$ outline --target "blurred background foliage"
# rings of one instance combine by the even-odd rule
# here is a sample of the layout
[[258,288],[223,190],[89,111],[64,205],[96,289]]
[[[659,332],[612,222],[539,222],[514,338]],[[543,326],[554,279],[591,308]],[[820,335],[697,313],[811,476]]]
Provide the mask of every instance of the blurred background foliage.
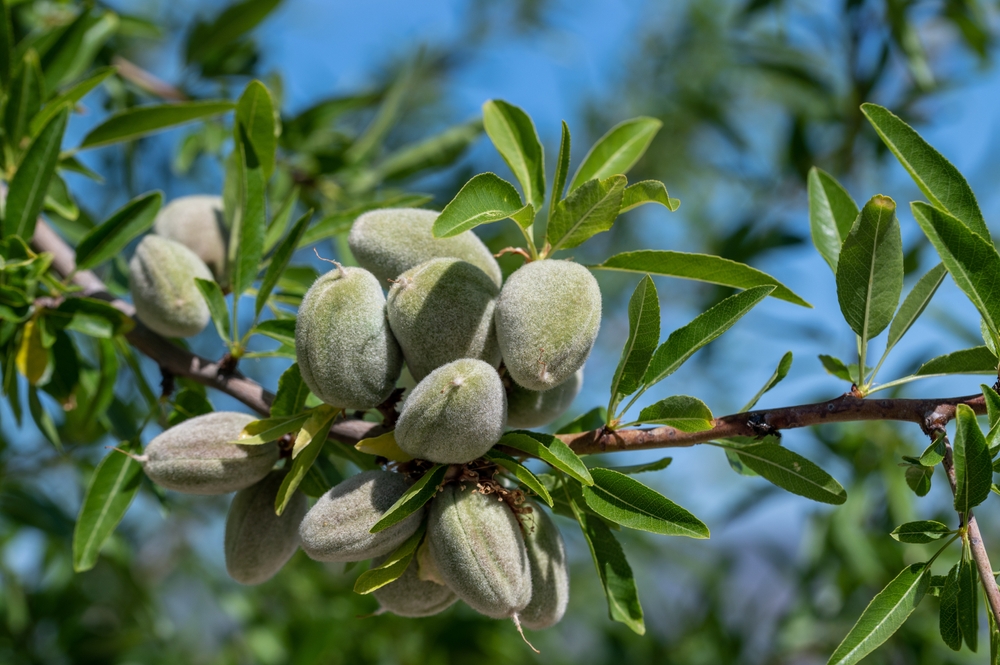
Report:
[[[754,265],[789,265],[778,277],[796,287],[825,271],[808,242],[804,182],[810,165],[825,167],[867,200],[873,186],[893,183],[879,142],[857,109],[862,100],[885,104],[921,130],[934,127],[944,99],[958,105],[985,98],[967,91],[999,83],[994,71],[997,6],[978,0],[724,0],[579,4],[556,0],[459,0],[428,4],[428,14],[449,17],[441,39],[397,38],[388,49],[331,41],[319,52],[297,53],[297,27],[337,22],[344,3],[256,0],[237,3],[8,1],[17,38],[28,37],[44,63],[74,38],[87,45],[76,67],[115,65],[120,69],[90,98],[69,133],[77,136],[110,112],[153,101],[237,95],[251,76],[263,79],[281,102],[283,131],[271,200],[283,200],[295,187],[318,212],[315,239],[331,238],[334,255],[357,212],[380,205],[444,205],[472,172],[503,169],[479,139],[478,104],[515,79],[536,67],[572,82],[535,86],[531,98],[511,98],[534,115],[546,146],[555,143],[559,114],[573,117],[577,146],[587,145],[613,123],[639,114],[659,117],[664,126],[635,175],[663,180],[684,208],[666,224],[643,213],[580,250],[585,258],[642,246],[704,250]],[[647,613],[644,638],[606,619],[604,598],[581,539],[567,527],[574,573],[570,611],[559,627],[530,636],[542,655],[530,654],[509,622],[491,621],[459,606],[420,621],[373,615],[375,601],[350,593],[354,576],[297,555],[276,578],[259,587],[243,588],[226,577],[221,557],[225,499],[166,495],[148,483],[93,571],[73,574],[70,543],[75,516],[89,474],[109,442],[133,438],[139,416],[157,396],[157,372],[126,349],[99,345],[87,357],[112,357],[121,369],[108,417],[91,423],[78,408],[64,411],[48,434],[15,424],[6,405],[0,412],[0,663],[622,663],[823,663],[874,594],[902,567],[928,553],[890,540],[891,527],[916,517],[949,519],[947,494],[938,486],[919,504],[905,482],[899,459],[924,447],[917,431],[882,422],[795,433],[847,487],[850,500],[838,509],[815,508],[768,485],[732,475],[718,451],[682,451],[665,473],[672,496],[704,517],[714,531],[711,542],[690,542],[632,533],[624,537]],[[221,189],[228,129],[212,121],[89,155],[84,165],[104,179],[66,175],[78,212],[50,205],[48,215],[71,242],[129,197],[157,187],[170,196]],[[757,368],[745,349],[789,322],[792,330],[776,336],[807,366],[771,398],[800,403],[833,396],[845,387],[823,378],[814,351],[836,338],[822,322],[778,316],[702,353],[689,379],[719,413],[737,408],[771,367]],[[948,650],[937,635],[936,609],[925,603],[898,634],[865,662],[898,664],[983,662]],[[604,278],[607,321],[577,413],[601,401],[627,325],[618,321],[628,278]],[[606,15],[628,15],[629,29],[593,42],[602,66],[598,85],[577,85],[579,63],[559,49],[576,29],[587,46]],[[291,73],[277,65],[301,58],[352,63],[363,79],[334,84],[303,63],[293,102],[286,92]],[[364,3],[364,32],[415,18],[402,1]],[[667,320],[726,295],[720,288],[690,286],[669,295]],[[937,327],[933,341],[960,339],[972,327],[961,320]],[[290,303],[315,274],[306,256],[299,277],[284,286]],[[279,366],[263,360],[247,372],[273,389]],[[510,229],[489,228],[494,250],[517,242]],[[194,351],[218,356],[218,342],[204,335],[192,341]],[[997,544],[1000,522],[982,511],[983,532]],[[950,383],[931,392],[975,392],[978,382]],[[180,382],[188,406],[203,400],[203,389]],[[124,293],[123,258],[105,278]],[[98,380],[96,364],[80,368],[84,388]],[[526,56],[505,60],[503,43],[525,48]],[[965,159],[960,146],[944,144],[943,153]],[[228,398],[209,395],[217,408],[233,408]],[[160,404],[163,418],[186,404]],[[989,143],[973,129],[959,138]],[[914,270],[922,257],[913,250],[907,268]]]

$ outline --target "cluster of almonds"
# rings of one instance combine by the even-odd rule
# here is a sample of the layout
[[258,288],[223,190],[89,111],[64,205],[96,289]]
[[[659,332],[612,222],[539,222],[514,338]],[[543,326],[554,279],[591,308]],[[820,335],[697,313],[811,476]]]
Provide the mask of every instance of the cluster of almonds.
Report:
[[[434,238],[431,231],[437,212],[413,209],[387,209],[366,213],[356,220],[348,240],[359,267],[338,266],[314,282],[301,303],[296,322],[296,354],[303,381],[322,402],[341,409],[367,410],[384,404],[399,384],[404,362],[416,384],[405,397],[394,434],[398,447],[412,458],[456,466],[429,505],[376,534],[370,530],[413,483],[409,475],[393,470],[364,471],[335,486],[308,509],[306,496],[297,492],[279,517],[272,508],[285,471],[272,469],[281,455],[276,443],[250,446],[233,444],[252,416],[220,411],[188,420],[153,439],[139,459],[150,478],[164,487],[190,493],[215,494],[237,491],[227,518],[225,552],[230,576],[246,584],[260,583],[274,575],[300,545],[313,560],[346,562],[374,559],[376,566],[427,523],[424,540],[403,576],[373,592],[384,610],[408,617],[438,613],[459,599],[488,617],[511,618],[534,630],[551,626],[563,616],[568,598],[568,574],[562,537],[552,519],[538,506],[493,480],[476,482],[486,465],[480,458],[498,443],[506,427],[536,427],[553,421],[566,410],[579,390],[582,368],[597,335],[601,311],[600,291],[589,271],[574,262],[546,259],[526,263],[503,282],[498,264],[484,244],[470,231],[447,239]],[[387,299],[381,285],[390,286]]]

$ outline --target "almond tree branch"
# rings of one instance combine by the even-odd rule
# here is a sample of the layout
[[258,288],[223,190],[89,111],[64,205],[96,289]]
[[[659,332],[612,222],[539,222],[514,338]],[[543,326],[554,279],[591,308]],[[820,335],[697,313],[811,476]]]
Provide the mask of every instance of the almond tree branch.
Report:
[[[575,434],[558,435],[577,453],[583,454],[664,448],[687,447],[719,439],[741,436],[757,437],[764,433],[830,423],[872,420],[893,420],[917,423],[927,433],[938,430],[954,417],[956,406],[963,402],[979,414],[985,414],[985,403],[982,395],[926,399],[861,399],[849,393],[825,402],[740,413],[716,418],[711,429],[699,432],[684,432],[671,427],[613,430],[606,428]],[[198,356],[180,348],[136,321],[136,326],[125,335],[129,343],[174,375],[183,376],[228,394],[263,415],[268,415],[274,395],[252,380],[237,372],[225,373],[219,363]],[[79,294],[104,300],[134,319],[134,306],[112,295],[97,275],[87,270],[75,272],[74,251],[44,220],[39,219],[32,243],[37,250],[52,253],[54,270],[82,289]],[[361,439],[382,433],[383,428],[377,423],[349,419],[337,422],[331,429],[331,438],[352,445]]]

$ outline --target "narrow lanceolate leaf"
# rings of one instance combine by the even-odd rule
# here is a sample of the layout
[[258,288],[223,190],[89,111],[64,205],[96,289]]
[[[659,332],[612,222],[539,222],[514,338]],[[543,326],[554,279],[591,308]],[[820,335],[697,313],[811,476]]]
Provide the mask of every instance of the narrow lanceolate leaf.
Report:
[[527,453],[542,460],[557,469],[564,472],[585,485],[592,485],[594,481],[589,471],[580,458],[571,448],[554,436],[542,433],[520,430],[505,433],[498,444]]
[[895,214],[895,204],[889,197],[874,196],[864,207],[855,225],[843,244],[836,272],[837,292],[841,310],[848,324],[865,344],[888,326],[899,302],[903,279],[903,254],[899,224]]
[[623,193],[627,180],[623,175],[613,175],[603,180],[590,180],[574,190],[563,200],[558,203],[547,228],[547,240],[551,247],[551,252],[574,248],[596,234],[610,229],[619,214]]
[[544,153],[532,120],[523,110],[518,107],[501,100],[490,100],[483,104],[483,124],[487,134],[521,185],[527,202],[537,210],[543,206],[545,192]]
[[68,117],[68,108],[64,108],[50,120],[30,144],[10,183],[4,216],[2,237],[18,236],[27,241],[32,238],[38,215],[41,210],[49,184],[57,165],[61,143]]
[[955,510],[966,515],[976,506],[983,502],[989,495],[992,479],[992,459],[985,438],[978,424],[974,411],[966,404],[958,404],[956,411],[956,431],[954,443],[954,463],[956,486],[954,502]]
[[571,147],[571,138],[569,129],[566,122],[562,120],[562,130],[558,155],[552,189],[550,194],[549,215],[550,220],[558,202],[562,199],[568,175]]
[[227,343],[230,339],[230,321],[229,312],[220,286],[213,280],[208,280],[201,278],[195,278],[196,285],[208,306],[214,324],[221,340]]
[[370,569],[359,576],[354,586],[354,592],[360,594],[368,594],[398,579],[407,569],[424,537],[426,527],[423,523],[419,528],[378,566]]
[[913,376],[922,378],[955,374],[995,374],[998,366],[998,359],[987,346],[978,346],[942,355],[929,360],[919,367]]
[[647,180],[635,183],[625,188],[623,195],[620,211],[622,213],[648,203],[657,203],[662,205],[672,212],[677,210],[680,205],[680,200],[669,196],[664,183],[654,180]]
[[787,351],[781,358],[774,372],[761,388],[747,404],[742,407],[741,412],[747,412],[755,406],[762,396],[772,389],[786,377],[791,367],[793,360],[793,355],[791,351]]
[[235,445],[258,445],[277,440],[286,434],[299,431],[312,414],[308,412],[294,415],[276,416],[249,422],[240,433],[237,439],[231,442]]
[[260,161],[265,181],[269,179],[274,170],[278,129],[274,105],[267,87],[258,80],[253,80],[247,86],[237,102],[235,113],[235,122],[243,126],[256,155]]
[[288,234],[278,247],[271,259],[270,263],[258,290],[255,303],[255,312],[258,316],[263,309],[274,287],[282,275],[305,231],[312,216],[311,210],[300,217]]
[[955,217],[921,202],[914,202],[911,206],[915,219],[935,248],[956,284],[969,298],[982,316],[986,325],[996,340],[1000,335],[1000,287],[995,278],[1000,272],[1000,257],[988,237],[977,234]]
[[941,522],[929,520],[904,523],[892,531],[890,535],[896,540],[900,542],[914,544],[926,544],[942,538],[952,533],[952,529]]
[[379,521],[371,527],[370,532],[377,533],[401,521],[418,510],[434,497],[448,469],[448,465],[436,465],[428,471],[401,496],[399,500],[389,508]]
[[516,190],[511,184],[492,173],[483,173],[474,177],[466,183],[452,201],[448,203],[435,221],[432,230],[435,237],[442,238],[453,236],[480,225],[495,222],[512,217],[525,208]]
[[846,492],[839,482],[818,466],[804,457],[776,443],[763,442],[746,445],[733,445],[724,441],[719,444],[731,449],[743,464],[770,482],[790,492],[819,502],[837,505],[845,503],[847,497]]
[[198,101],[139,107],[133,108],[113,115],[88,133],[81,144],[80,149],[93,148],[124,141],[134,140],[149,134],[183,124],[223,113],[233,109],[234,103],[227,101]]
[[287,345],[294,345],[296,320],[293,318],[288,319],[270,319],[257,324],[252,331],[253,334],[261,334],[269,337]]
[[938,264],[919,279],[905,299],[893,319],[889,329],[886,353],[900,340],[923,312],[936,292],[948,272],[943,264]]
[[985,384],[981,384],[981,388],[987,410],[987,414],[990,426],[986,438],[990,451],[991,457],[996,455],[998,448],[1000,448],[1000,395],[991,387]]
[[163,196],[161,192],[152,192],[135,198],[116,211],[105,221],[88,232],[80,241],[76,250],[76,270],[88,269],[98,265],[120,253],[130,241],[142,234],[150,228],[162,204]]
[[979,629],[978,612],[978,597],[979,577],[976,567],[970,559],[963,557],[959,564],[958,581],[958,596],[957,600],[958,614],[958,620],[965,643],[971,651],[976,652],[978,645],[978,633]]
[[574,486],[570,501],[571,509],[579,524],[587,542],[604,589],[608,604],[610,618],[615,621],[622,622],[639,635],[644,634],[645,630],[642,611],[632,570],[619,543],[605,522],[599,517],[587,511],[579,489]]
[[697,317],[688,324],[672,333],[664,343],[656,350],[645,372],[642,383],[646,387],[654,385],[674,372],[692,355],[698,350],[721,335],[773,291],[774,286],[758,286],[728,297]]
[[105,67],[95,70],[91,76],[61,93],[46,103],[36,115],[30,121],[29,130],[30,136],[36,136],[42,128],[61,108],[65,104],[74,105],[88,93],[117,71],[115,67]]
[[[327,407],[319,407],[310,414],[306,421],[312,420],[315,413],[324,411],[327,417],[326,422],[310,429],[315,433],[305,447],[299,450],[299,454],[292,459],[291,466],[280,487],[275,500],[275,510],[278,515],[282,514],[300,484],[303,480],[324,447],[329,433],[329,429],[337,415],[337,411]],[[303,427],[307,426],[304,422]]]
[[395,438],[394,431],[389,431],[378,436],[364,439],[355,444],[355,449],[366,454],[382,457],[395,462],[408,462],[415,458],[402,450],[398,445]]
[[635,474],[661,470],[668,467],[672,462],[672,457],[665,457],[650,463],[631,465],[616,467],[610,467],[610,469],[619,473],[631,475]]
[[886,145],[901,163],[933,206],[949,213],[957,218],[967,227],[985,239],[989,239],[989,232],[972,190],[963,176],[947,159],[931,146],[907,124],[883,107],[871,103],[862,105],[862,110]]
[[836,274],[841,249],[859,213],[857,205],[847,191],[831,176],[823,170],[813,167],[808,174],[809,214],[812,239],[817,249]]
[[590,268],[650,274],[689,279],[741,289],[745,289],[757,286],[770,285],[774,287],[773,297],[807,307],[812,306],[770,275],[743,264],[716,256],[664,250],[639,250],[614,255],[601,264],[590,266]]
[[629,476],[610,469],[594,468],[590,470],[594,480],[594,485],[581,488],[586,503],[594,512],[607,519],[627,527],[665,535],[699,538],[708,538],[710,534],[707,526],[689,512],[642,483]]
[[925,563],[919,563],[907,567],[873,599],[857,622],[828,661],[828,665],[852,665],[860,661],[888,639],[901,626],[923,598],[929,585],[930,573]]
[[629,333],[611,384],[611,405],[608,412],[613,412],[621,398],[631,394],[637,390],[651,358],[659,342],[660,330],[660,312],[658,295],[652,279],[647,274],[638,284],[630,299],[628,308],[629,326]]
[[73,534],[73,565],[76,572],[88,570],[95,565],[102,546],[123,518],[139,487],[141,478],[141,465],[128,455],[113,449],[96,468],[88,486]]
[[552,497],[547,489],[533,473],[514,458],[498,450],[491,450],[486,453],[485,457],[510,472],[514,474],[518,481],[528,488],[537,495],[551,507],[554,505]]
[[713,427],[713,416],[708,406],[696,398],[684,395],[676,395],[664,399],[642,409],[637,422],[647,424],[666,425],[685,432],[707,431]]
[[616,174],[626,174],[643,155],[663,123],[658,119],[646,117],[640,117],[625,121],[615,126],[597,141],[585,157],[573,178],[570,187],[570,193],[592,179],[604,179]]
[[17,68],[14,78],[5,87],[7,97],[3,118],[7,144],[13,148],[20,150],[22,138],[27,134],[30,121],[38,112],[45,93],[44,86],[44,78],[38,56],[34,49],[29,49],[24,55],[21,66]]
[[241,160],[239,168],[241,193],[238,213],[231,231],[229,252],[232,266],[231,282],[234,298],[239,298],[252,284],[257,275],[259,264],[263,254],[263,246],[266,227],[266,207],[265,196],[266,184],[263,174],[263,167],[247,135],[241,126],[237,126],[237,150]]
[[230,44],[259,24],[280,2],[280,0],[244,0],[240,2],[232,3],[209,23],[198,24],[189,36],[186,45],[186,62],[192,63],[213,55],[220,49]]
[[962,644],[962,632],[959,620],[959,580],[958,580],[960,564],[956,563],[950,570],[940,594],[939,629],[942,639],[948,647],[955,651],[960,651]]
[[276,394],[271,406],[271,415],[275,417],[297,415],[304,407],[310,391],[302,379],[298,363],[293,363],[280,377]]
[[292,448],[292,458],[295,458],[318,437],[327,435],[338,410],[325,404],[311,410],[297,435]]

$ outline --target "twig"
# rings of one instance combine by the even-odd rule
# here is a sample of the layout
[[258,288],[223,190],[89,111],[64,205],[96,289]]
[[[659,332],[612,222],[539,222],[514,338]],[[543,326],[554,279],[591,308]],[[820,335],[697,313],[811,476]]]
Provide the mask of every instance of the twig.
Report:
[[[967,533],[972,557],[976,565],[986,597],[994,618],[995,622],[1000,622],[1000,593],[987,552],[984,545],[978,523],[972,512],[960,516],[965,520]],[[954,466],[952,447],[946,435],[944,435],[945,454],[943,464],[953,495],[957,490],[957,484]],[[939,432],[944,433],[942,427]]]
[[174,101],[185,101],[189,99],[188,95],[176,87],[160,79],[149,72],[121,56],[115,55],[111,63],[116,66],[120,76],[142,89],[165,100]]

